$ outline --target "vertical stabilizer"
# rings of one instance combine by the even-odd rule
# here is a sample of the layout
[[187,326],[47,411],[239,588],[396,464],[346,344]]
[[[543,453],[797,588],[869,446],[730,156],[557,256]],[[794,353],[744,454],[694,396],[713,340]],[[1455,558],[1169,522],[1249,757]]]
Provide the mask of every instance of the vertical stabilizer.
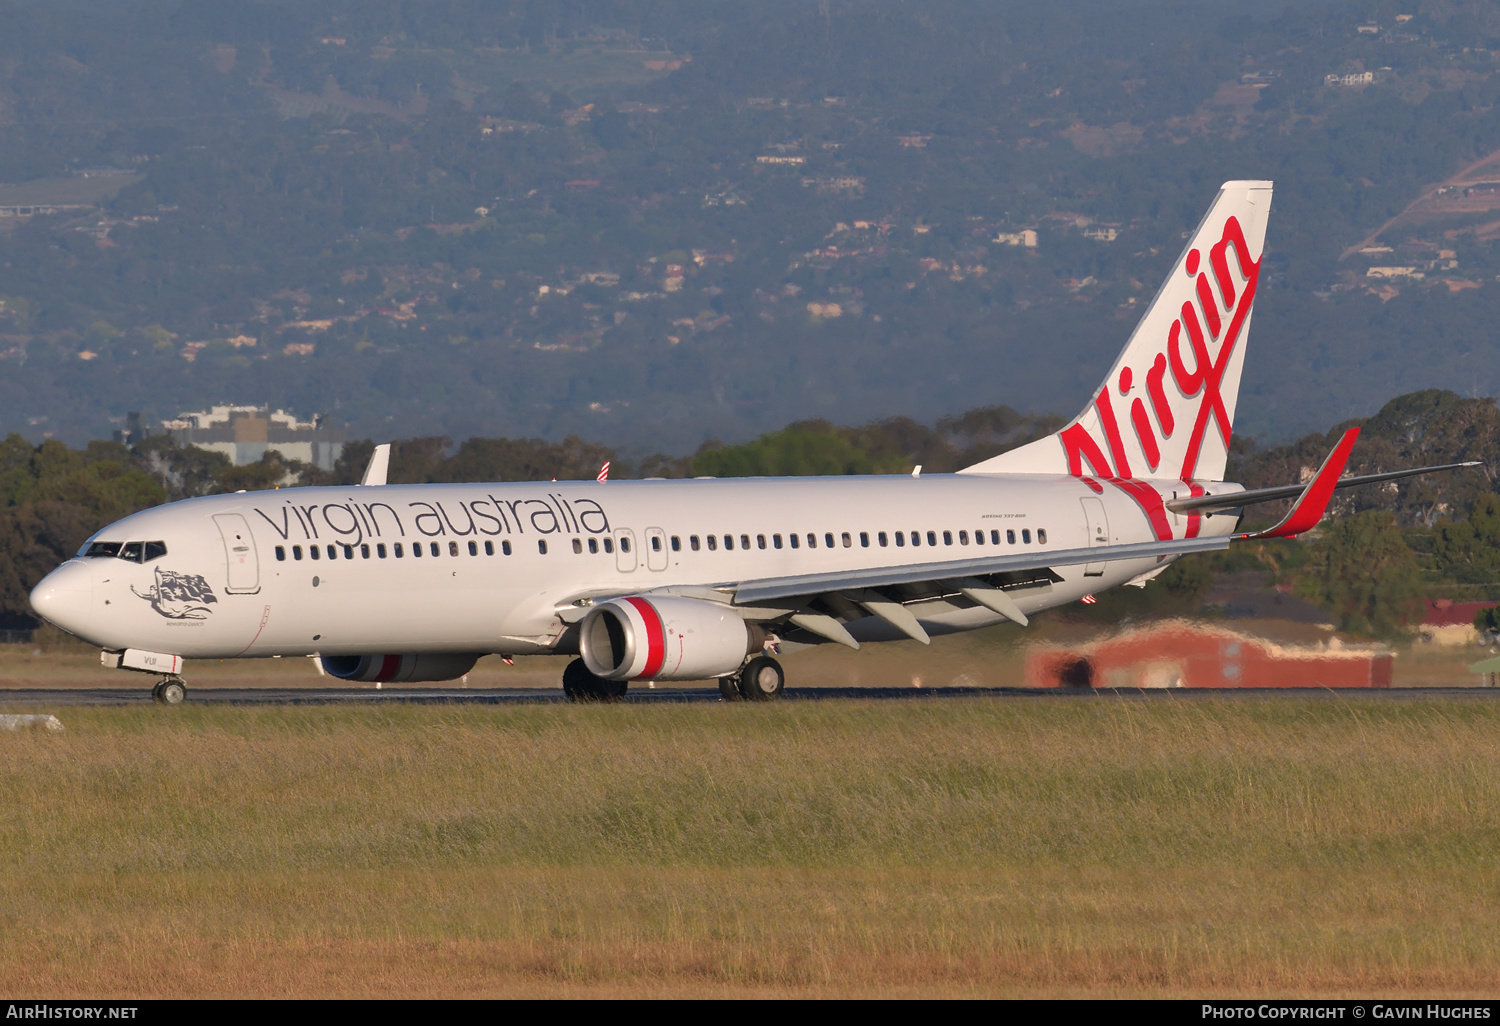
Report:
[[961,473],[1013,473],[1066,474],[1090,478],[1217,480],[1223,479],[1272,194],[1271,181],[1235,181],[1226,182],[1088,406],[1061,431],[965,469]]

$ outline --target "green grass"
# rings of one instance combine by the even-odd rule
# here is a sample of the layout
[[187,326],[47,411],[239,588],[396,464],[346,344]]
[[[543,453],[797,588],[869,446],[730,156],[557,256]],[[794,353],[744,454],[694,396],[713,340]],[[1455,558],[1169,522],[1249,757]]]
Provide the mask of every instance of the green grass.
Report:
[[0,988],[148,993],[1196,993],[1492,990],[1499,976],[1500,707],[1485,701],[1126,701],[1104,698],[734,706],[61,709],[65,734],[0,735],[0,933]]

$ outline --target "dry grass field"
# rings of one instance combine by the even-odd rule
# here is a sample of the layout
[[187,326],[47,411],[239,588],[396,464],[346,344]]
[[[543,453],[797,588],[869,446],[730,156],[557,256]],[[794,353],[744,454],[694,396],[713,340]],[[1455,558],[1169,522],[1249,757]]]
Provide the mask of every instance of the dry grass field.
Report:
[[0,735],[0,990],[14,996],[982,995],[1492,995],[1500,984],[1500,705],[1480,700],[1127,700],[1100,698],[734,705],[57,708],[67,730]]

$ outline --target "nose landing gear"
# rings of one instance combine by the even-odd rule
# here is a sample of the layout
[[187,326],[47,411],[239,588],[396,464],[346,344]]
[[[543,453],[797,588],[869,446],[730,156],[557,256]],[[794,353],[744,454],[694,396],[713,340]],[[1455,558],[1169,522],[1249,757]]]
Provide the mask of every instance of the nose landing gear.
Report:
[[171,676],[157,683],[152,690],[152,697],[158,703],[168,705],[176,705],[182,703],[186,695],[186,683],[181,677]]

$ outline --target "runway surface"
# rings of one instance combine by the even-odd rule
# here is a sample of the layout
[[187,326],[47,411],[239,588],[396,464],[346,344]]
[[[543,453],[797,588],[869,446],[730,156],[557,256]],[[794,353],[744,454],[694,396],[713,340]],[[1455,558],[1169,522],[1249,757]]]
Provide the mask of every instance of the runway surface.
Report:
[[[1097,700],[1107,698],[1148,701],[1299,698],[1338,701],[1418,701],[1434,698],[1485,700],[1500,699],[1500,688],[1450,687],[1371,689],[1284,688],[1268,689],[1040,689],[968,687],[895,688],[889,687],[813,687],[786,690],[783,701],[877,700],[886,701],[925,701],[964,698],[991,698],[999,700]],[[400,703],[425,704],[543,704],[567,702],[560,689],[316,688],[188,688],[186,705],[294,705]],[[122,706],[152,703],[150,690],[143,688],[0,689],[0,709],[70,706]],[[717,687],[676,687],[652,689],[632,688],[622,701],[633,704],[723,702]]]

